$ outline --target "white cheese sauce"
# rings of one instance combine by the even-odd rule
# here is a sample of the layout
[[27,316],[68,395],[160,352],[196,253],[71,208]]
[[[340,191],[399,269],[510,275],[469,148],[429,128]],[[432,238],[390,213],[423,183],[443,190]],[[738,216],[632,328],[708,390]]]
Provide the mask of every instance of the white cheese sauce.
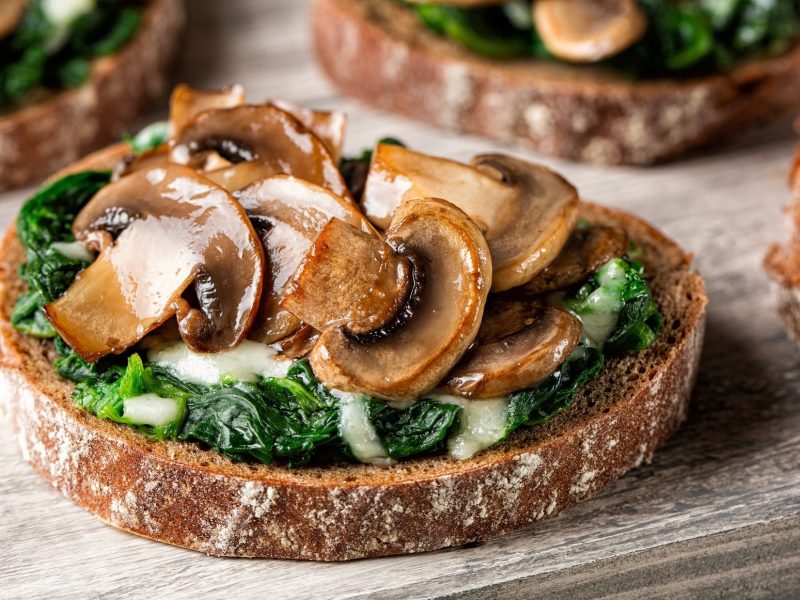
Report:
[[451,457],[458,460],[468,459],[477,453],[492,446],[505,436],[508,419],[509,398],[470,400],[456,396],[441,394],[425,396],[443,403],[456,404],[462,408],[459,430],[450,436],[447,442],[448,452]]
[[123,401],[123,416],[138,425],[149,425],[155,427],[163,426],[174,420],[178,416],[179,408],[178,401],[168,398],[164,398],[152,393],[128,398]]
[[214,385],[228,379],[252,382],[262,377],[285,377],[292,364],[291,360],[279,358],[276,350],[265,344],[246,339],[233,350],[215,353],[201,353],[193,351],[182,341],[174,341],[166,343],[157,343],[148,350],[148,361],[166,367],[178,377],[189,382],[204,385]]
[[80,260],[90,262],[94,260],[94,255],[79,242],[75,241],[76,242],[55,242],[51,244],[51,247],[65,257],[74,260]]
[[383,466],[391,464],[391,460],[383,447],[373,426],[368,417],[365,396],[361,394],[344,392],[339,390],[331,390],[331,394],[339,400],[340,410],[340,417],[339,430],[343,439],[350,449],[354,457],[361,462]]

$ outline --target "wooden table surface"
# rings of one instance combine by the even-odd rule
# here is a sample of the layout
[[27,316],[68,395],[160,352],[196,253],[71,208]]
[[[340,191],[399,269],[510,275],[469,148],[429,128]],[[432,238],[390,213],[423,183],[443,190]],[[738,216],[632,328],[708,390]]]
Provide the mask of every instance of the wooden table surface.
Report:
[[[800,591],[800,378],[797,349],[788,342],[776,316],[773,296],[760,264],[769,242],[786,234],[780,209],[788,200],[786,176],[795,143],[788,120],[736,142],[678,163],[651,169],[603,169],[540,158],[572,180],[586,197],[637,212],[695,253],[697,265],[706,278],[710,300],[706,345],[688,422],[655,457],[653,463],[632,472],[606,492],[526,531],[479,546],[420,555],[331,564],[212,558],[117,532],[59,496],[17,456],[7,424],[0,429],[0,598],[203,597],[333,598],[340,597],[567,597],[622,596],[787,597]],[[190,1],[191,30],[178,77],[198,86],[217,86],[232,82],[244,83],[251,98],[281,97],[313,106],[345,109],[350,115],[349,152],[371,144],[380,136],[392,134],[425,151],[463,159],[478,151],[500,148],[477,138],[457,136],[374,111],[341,96],[322,78],[311,55],[305,17],[307,3],[295,0]],[[27,191],[0,196],[0,225],[10,223]]]

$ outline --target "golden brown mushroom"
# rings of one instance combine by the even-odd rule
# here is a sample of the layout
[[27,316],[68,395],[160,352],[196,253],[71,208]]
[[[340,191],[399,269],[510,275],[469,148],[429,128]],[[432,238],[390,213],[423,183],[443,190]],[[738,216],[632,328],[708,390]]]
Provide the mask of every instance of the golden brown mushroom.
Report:
[[61,336],[86,360],[93,361],[109,353],[121,353],[174,315],[177,319],[181,336],[193,350],[205,352],[217,352],[232,348],[244,338],[255,317],[260,299],[265,267],[261,243],[242,208],[226,191],[186,167],[168,165],[137,172],[103,188],[76,217],[73,227],[77,239],[99,253],[97,260],[80,274],[63,296],[45,307],[45,312]]

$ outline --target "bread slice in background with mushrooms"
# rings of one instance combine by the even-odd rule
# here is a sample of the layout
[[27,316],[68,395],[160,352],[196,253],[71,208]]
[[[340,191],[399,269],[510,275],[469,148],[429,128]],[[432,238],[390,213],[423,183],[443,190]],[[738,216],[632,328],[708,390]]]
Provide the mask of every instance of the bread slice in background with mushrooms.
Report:
[[314,39],[320,64],[331,80],[344,92],[377,107],[440,126],[507,141],[519,141],[547,154],[593,163],[645,165],[670,159],[697,147],[741,131],[742,127],[800,107],[800,8],[790,0],[782,0],[751,10],[749,2],[674,3],[667,0],[554,0],[398,2],[391,0],[314,0],[312,15]]
[[[788,216],[791,231],[789,239],[782,244],[776,244],[771,247],[765,258],[764,265],[771,278],[776,282],[779,313],[790,335],[795,342],[800,343],[800,149],[799,147],[790,172],[789,183],[793,199],[786,211]],[[796,127],[800,132],[800,120]]]
[[[26,2],[5,0],[0,8],[0,79],[4,83],[0,95],[0,191],[23,186],[49,175],[87,153],[129,132],[137,117],[166,90],[169,70],[179,49],[186,17],[183,0],[147,0],[143,2],[116,0],[99,8],[93,0],[74,2],[47,0]],[[82,39],[85,23],[90,23],[91,39]]]
[[173,95],[171,123],[147,129],[126,145],[111,146],[62,171],[28,200],[2,242],[0,276],[0,385],[28,459],[68,497],[117,527],[158,540],[218,555],[338,560],[424,551],[486,539],[522,528],[598,492],[649,456],[684,420],[704,335],[705,293],[690,256],[648,224],[626,213],[582,202],[573,185],[544,167],[500,154],[478,155],[467,165],[387,143],[340,162],[344,114],[306,109],[277,101],[249,105],[238,87],[207,93],[180,86]]

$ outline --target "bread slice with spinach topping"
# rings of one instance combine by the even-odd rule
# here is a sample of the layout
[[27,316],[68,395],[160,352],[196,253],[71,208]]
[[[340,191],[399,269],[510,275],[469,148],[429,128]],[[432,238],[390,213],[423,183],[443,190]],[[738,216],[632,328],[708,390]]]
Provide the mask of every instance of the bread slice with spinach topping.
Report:
[[[622,228],[637,245],[638,259],[643,263],[653,301],[663,319],[663,331],[640,352],[610,355],[596,377],[583,384],[568,404],[536,426],[517,428],[504,441],[461,461],[429,452],[384,466],[335,461],[290,468],[282,462],[235,461],[205,444],[145,435],[125,425],[103,420],[75,406],[74,385],[58,376],[52,364],[60,355],[51,341],[24,335],[11,325],[12,314],[25,287],[17,273],[27,256],[13,227],[3,240],[0,301],[2,345],[2,397],[7,403],[22,454],[60,492],[110,524],[136,534],[215,555],[337,560],[425,551],[484,540],[529,526],[542,517],[553,515],[607,487],[629,469],[649,460],[656,448],[684,421],[702,347],[706,298],[701,277],[691,269],[691,257],[652,226],[624,212],[582,202],[579,217],[588,224]],[[73,165],[70,172],[112,168],[129,150],[118,145]]]

